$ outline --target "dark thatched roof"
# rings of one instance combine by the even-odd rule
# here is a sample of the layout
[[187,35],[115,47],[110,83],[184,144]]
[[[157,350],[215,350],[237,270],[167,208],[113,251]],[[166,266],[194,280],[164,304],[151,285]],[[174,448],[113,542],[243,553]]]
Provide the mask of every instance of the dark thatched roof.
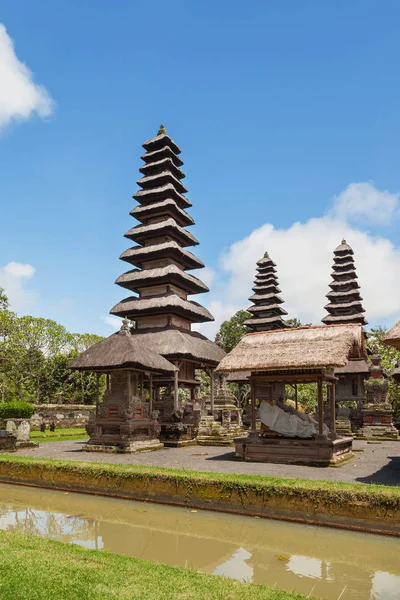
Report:
[[169,234],[175,237],[181,241],[182,245],[190,246],[199,244],[198,240],[188,231],[179,226],[173,218],[171,217],[159,222],[143,225],[137,225],[130,229],[124,236],[135,241],[137,241],[144,239],[150,239]]
[[214,318],[209,311],[198,303],[186,300],[174,293],[170,293],[163,296],[158,296],[143,298],[133,297],[129,297],[123,300],[112,308],[110,313],[119,316],[124,316],[128,315],[130,319],[135,319],[139,316],[144,316],[158,314],[166,314],[170,313],[175,314],[191,319],[195,322],[202,322],[213,321]]
[[120,258],[125,261],[135,265],[140,266],[147,261],[152,260],[171,257],[188,269],[196,269],[204,267],[204,263],[191,252],[183,248],[177,243],[177,242],[170,240],[172,241],[165,242],[158,244],[153,244],[146,246],[135,246],[126,250],[121,254]]
[[368,363],[364,360],[350,360],[344,367],[340,367],[335,369],[335,374],[365,374],[369,373],[369,368]]
[[145,176],[141,178],[136,183],[141,187],[145,189],[152,189],[156,187],[160,187],[170,182],[179,193],[185,193],[188,191],[181,181],[174,176],[170,171],[166,170],[165,171],[159,172],[155,174]]
[[166,146],[170,147],[171,149],[176,155],[182,153],[179,147],[172,139],[172,138],[165,133],[161,133],[156,136],[150,139],[143,143],[143,148],[149,152],[162,148]]
[[69,366],[72,370],[102,371],[120,368],[129,368],[157,373],[166,373],[171,374],[176,371],[176,367],[162,356],[149,348],[139,340],[130,334],[121,331],[114,334],[92,346],[71,362]]
[[228,375],[226,379],[227,383],[249,383],[248,379],[251,375],[251,371],[236,371],[238,372],[233,372]]
[[364,339],[361,325],[352,324],[350,325],[318,326],[304,327],[248,334],[244,336],[237,346],[223,359],[217,368],[220,372],[247,371],[261,371],[276,370],[328,368],[344,367],[354,355],[361,358],[365,355]]
[[147,176],[155,172],[160,172],[160,170],[167,170],[173,173],[176,179],[182,179],[186,177],[184,172],[176,165],[171,157],[167,155],[163,158],[159,160],[151,162],[140,167],[138,170],[146,176]]
[[189,294],[209,292],[209,288],[198,278],[184,271],[174,264],[171,264],[163,267],[151,268],[142,270],[134,269],[118,277],[115,283],[132,291],[138,291],[144,287],[165,284],[174,284],[180,288],[186,290]]
[[170,147],[165,145],[157,150],[150,151],[145,153],[140,158],[148,164],[152,164],[165,158],[169,157],[174,164],[178,167],[183,166],[183,161],[172,151]]
[[177,191],[172,183],[168,183],[164,185],[156,188],[146,189],[140,190],[133,195],[133,198],[137,200],[140,204],[144,204],[162,200],[169,197],[174,199],[182,208],[188,208],[192,205],[188,198],[184,196]]
[[400,350],[400,321],[398,321],[386,334],[382,341],[383,341],[384,344],[392,346],[398,350]]
[[162,201],[143,206],[139,205],[130,212],[130,214],[142,223],[146,223],[148,219],[163,216],[170,216],[175,219],[176,222],[182,226],[189,226],[194,224],[193,218],[185,211],[179,207],[173,199],[166,199]]
[[141,341],[145,346],[169,359],[178,359],[182,358],[209,365],[216,366],[226,355],[225,351],[216,344],[208,339],[200,333],[173,327],[164,327],[166,328],[137,329],[132,331],[132,337]]

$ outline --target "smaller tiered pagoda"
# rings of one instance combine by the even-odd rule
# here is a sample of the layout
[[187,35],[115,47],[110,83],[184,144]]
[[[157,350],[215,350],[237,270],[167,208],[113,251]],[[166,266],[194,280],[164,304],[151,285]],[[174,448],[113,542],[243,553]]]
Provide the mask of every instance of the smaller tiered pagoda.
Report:
[[[328,313],[322,320],[324,324],[356,324],[367,325],[364,315],[364,311],[354,260],[354,252],[350,245],[343,239],[341,244],[334,251],[334,263],[332,268],[330,290],[327,295],[329,302],[325,307]],[[335,370],[335,374],[338,378],[336,389],[336,401],[338,405],[336,412],[336,429],[338,434],[345,435],[356,433],[362,422],[361,411],[365,397],[365,389],[364,384],[369,372],[369,367],[365,359],[352,359],[343,367]]]
[[278,329],[285,329],[287,326],[281,316],[288,313],[280,306],[284,302],[278,295],[281,291],[278,286],[278,280],[276,272],[276,265],[266,252],[263,257],[257,263],[256,275],[253,288],[254,294],[248,299],[254,303],[247,310],[253,315],[243,323],[253,332],[257,332]]
[[332,281],[328,286],[332,289],[327,295],[329,302],[325,307],[329,314],[321,320],[326,324],[336,324],[359,323],[363,326],[367,324],[364,314],[365,311],[362,305],[362,299],[360,295],[354,261],[354,253],[351,247],[343,239],[341,244],[334,250],[334,261],[332,275]]

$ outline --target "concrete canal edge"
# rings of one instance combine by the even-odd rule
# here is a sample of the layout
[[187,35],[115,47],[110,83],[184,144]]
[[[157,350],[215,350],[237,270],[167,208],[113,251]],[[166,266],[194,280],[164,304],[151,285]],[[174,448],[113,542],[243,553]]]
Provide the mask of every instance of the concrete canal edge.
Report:
[[269,518],[301,523],[395,536],[400,536],[400,488],[372,485],[253,476],[235,475],[146,467],[63,461],[0,455],[0,482],[114,497],[224,512],[252,517]]

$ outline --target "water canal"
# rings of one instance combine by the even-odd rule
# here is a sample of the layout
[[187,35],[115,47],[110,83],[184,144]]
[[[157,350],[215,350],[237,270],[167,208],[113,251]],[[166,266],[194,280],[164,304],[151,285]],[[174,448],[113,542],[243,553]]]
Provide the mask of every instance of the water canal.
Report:
[[168,564],[195,568],[202,571],[257,583],[263,583],[331,600],[337,600],[342,592],[341,600],[398,600],[400,596],[400,543],[399,539],[290,523],[154,504],[9,485],[0,483],[0,529],[41,536],[100,550],[105,549],[118,553]]

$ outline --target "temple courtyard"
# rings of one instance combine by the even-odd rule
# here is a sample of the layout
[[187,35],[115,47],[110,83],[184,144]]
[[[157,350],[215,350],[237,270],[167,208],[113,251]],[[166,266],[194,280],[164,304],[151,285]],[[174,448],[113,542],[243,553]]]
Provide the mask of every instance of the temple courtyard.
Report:
[[356,439],[353,444],[355,458],[340,467],[314,467],[297,465],[247,462],[235,459],[233,449],[229,448],[193,446],[182,448],[165,448],[157,451],[128,454],[81,452],[83,441],[68,441],[42,444],[39,448],[19,450],[19,456],[117,464],[129,464],[223,473],[272,476],[288,478],[299,478],[313,480],[324,480],[357,483],[365,483],[400,486],[400,442],[393,441],[371,442]]

